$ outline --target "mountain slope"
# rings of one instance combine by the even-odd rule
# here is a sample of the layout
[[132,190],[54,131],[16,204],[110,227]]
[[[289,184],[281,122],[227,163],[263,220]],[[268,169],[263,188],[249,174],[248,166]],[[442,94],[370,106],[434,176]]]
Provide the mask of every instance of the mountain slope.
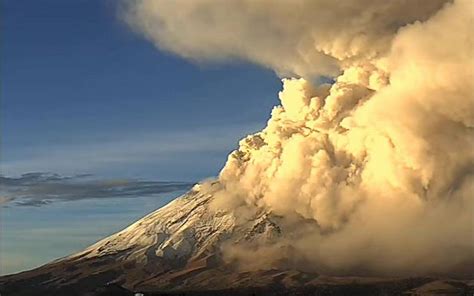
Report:
[[[81,252],[55,261],[33,270],[0,278],[0,295],[109,295],[127,295],[133,291],[186,291],[190,294],[213,290],[216,295],[251,295],[255,293],[282,295],[305,295],[313,293],[332,295],[344,294],[348,291],[359,291],[363,294],[376,294],[393,295],[421,287],[434,281],[430,278],[420,278],[404,279],[386,278],[326,277],[310,272],[272,266],[265,270],[251,269],[245,270],[222,257],[221,246],[228,243],[262,241],[272,242],[273,239],[290,235],[278,224],[280,218],[266,212],[260,212],[236,224],[238,217],[228,213],[213,211],[209,209],[213,196],[214,189],[219,187],[220,183],[214,183],[204,189],[197,184],[191,191],[162,208],[148,215],[121,231],[100,241]],[[472,289],[467,282],[459,281],[443,282],[435,286],[461,293]],[[248,250],[250,257],[253,250]]]
[[[244,225],[236,226],[233,215],[210,211],[208,207],[212,197],[212,190],[201,192],[198,184],[191,191],[162,208],[148,215],[121,231],[96,243],[82,252],[55,261],[34,270],[3,277],[0,281],[0,291],[21,291],[27,285],[32,287],[38,285],[43,289],[59,290],[72,288],[85,290],[89,287],[114,282],[132,289],[149,286],[166,288],[194,288],[210,284],[200,280],[181,282],[184,278],[194,278],[203,271],[225,274],[224,270],[218,270],[222,264],[219,247],[222,242],[235,239],[251,240],[271,235],[279,231],[267,213],[262,213]],[[228,288],[227,283],[222,283],[221,288]],[[235,283],[244,282],[244,279],[240,279]],[[220,185],[215,182],[211,187]]]

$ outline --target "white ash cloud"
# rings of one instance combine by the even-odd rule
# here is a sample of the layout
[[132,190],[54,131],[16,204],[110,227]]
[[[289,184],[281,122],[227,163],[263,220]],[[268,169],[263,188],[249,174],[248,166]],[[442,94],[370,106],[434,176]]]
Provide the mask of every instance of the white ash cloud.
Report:
[[159,0],[130,0],[125,2],[124,17],[133,27],[160,48],[177,54],[188,59],[200,61],[221,61],[231,59],[241,59],[251,61],[273,69],[283,76],[304,76],[336,74],[341,64],[346,64],[361,60],[367,61],[377,58],[387,50],[393,37],[399,28],[418,20],[424,20],[437,11],[448,0],[404,0],[394,1],[372,0],[351,0],[343,1],[321,0],[261,0],[257,1],[239,0],[220,1],[216,0],[179,0],[175,1]]
[[[286,220],[286,225],[293,233],[292,238],[258,246],[264,254],[289,247],[315,269],[342,273],[359,270],[396,274],[421,274],[459,271],[474,263],[474,73],[473,38],[474,8],[471,0],[461,0],[441,6],[445,1],[295,1],[203,1],[186,2],[148,1],[131,1],[131,21],[160,47],[192,59],[222,59],[235,57],[249,60],[272,68],[277,72],[310,78],[314,75],[342,72],[333,85],[314,85],[307,79],[285,79],[280,94],[281,106],[275,107],[265,129],[242,140],[238,149],[231,154],[219,177],[224,189],[216,194],[215,207],[233,212],[241,218],[257,209],[266,209]],[[241,252],[233,248],[230,254],[245,261]]]

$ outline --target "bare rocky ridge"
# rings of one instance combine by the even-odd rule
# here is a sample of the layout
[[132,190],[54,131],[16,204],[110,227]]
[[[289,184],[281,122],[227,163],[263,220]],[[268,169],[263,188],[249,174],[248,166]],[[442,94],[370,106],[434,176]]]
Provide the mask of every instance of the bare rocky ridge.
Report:
[[150,295],[180,294],[185,295],[345,295],[349,292],[353,295],[398,295],[404,293],[408,295],[467,295],[473,291],[473,283],[465,280],[450,280],[430,278],[393,278],[329,277],[281,266],[271,266],[266,270],[243,271],[232,263],[223,259],[220,247],[225,243],[261,241],[271,241],[276,238],[287,235],[279,224],[279,218],[267,212],[260,212],[244,222],[236,223],[236,217],[231,214],[209,210],[209,205],[212,200],[213,187],[219,187],[217,182],[204,190],[197,184],[191,191],[162,208],[148,215],[121,231],[96,243],[82,252],[55,261],[33,270],[0,278],[0,295],[133,295],[132,292],[143,291]]

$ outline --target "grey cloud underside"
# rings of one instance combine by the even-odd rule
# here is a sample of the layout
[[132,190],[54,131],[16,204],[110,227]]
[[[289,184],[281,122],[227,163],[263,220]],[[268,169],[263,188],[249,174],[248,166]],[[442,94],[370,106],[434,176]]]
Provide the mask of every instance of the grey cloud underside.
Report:
[[15,178],[12,177],[0,176],[0,204],[11,204],[21,206],[41,206],[56,201],[72,201],[95,198],[110,198],[125,197],[132,198],[189,189],[194,184],[186,182],[169,182],[155,181],[133,180],[96,180],[91,178],[91,175],[61,176],[56,174],[40,173],[28,173]]

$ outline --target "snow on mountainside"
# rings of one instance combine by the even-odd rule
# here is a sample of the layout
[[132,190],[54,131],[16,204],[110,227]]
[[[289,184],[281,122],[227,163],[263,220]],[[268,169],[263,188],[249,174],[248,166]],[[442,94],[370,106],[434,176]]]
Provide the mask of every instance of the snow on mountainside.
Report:
[[196,185],[191,191],[160,209],[139,220],[122,231],[102,240],[88,248],[83,252],[73,256],[80,256],[86,253],[86,257],[104,256],[119,253],[128,250],[128,258],[136,258],[154,256],[172,261],[177,260],[188,260],[194,257],[198,257],[213,249],[221,238],[227,234],[231,233],[234,227],[234,218],[229,215],[217,215],[208,211],[208,204],[213,195],[199,191],[199,185]]
[[[178,262],[183,263],[201,258],[208,255],[218,253],[220,244],[229,240],[237,242],[243,240],[265,239],[273,231],[279,232],[279,228],[268,213],[262,212],[250,219],[245,223],[236,224],[236,218],[233,214],[210,210],[209,206],[213,198],[213,190],[221,184],[215,182],[203,191],[200,184],[195,185],[192,190],[174,201],[139,220],[123,230],[96,243],[82,252],[66,258],[71,259],[79,257],[90,258],[115,255],[124,260],[151,260],[155,258],[175,264]],[[126,257],[119,255],[126,253]]]

